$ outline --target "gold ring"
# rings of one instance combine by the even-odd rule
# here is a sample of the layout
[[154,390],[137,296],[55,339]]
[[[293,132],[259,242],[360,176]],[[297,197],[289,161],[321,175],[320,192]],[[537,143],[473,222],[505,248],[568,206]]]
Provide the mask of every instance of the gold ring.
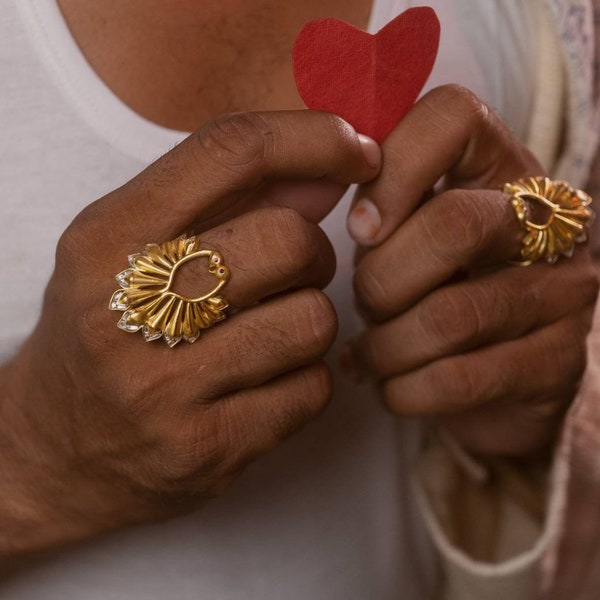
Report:
[[564,181],[553,181],[546,177],[532,177],[503,185],[502,191],[512,196],[510,201],[520,225],[525,232],[519,261],[510,261],[514,264],[527,266],[541,259],[554,264],[561,255],[571,258],[576,243],[586,242],[588,236],[587,231],[594,215],[593,211],[589,207],[592,201],[591,197],[583,191],[574,188]]
[[[125,311],[117,325],[122,330],[133,333],[141,330],[147,342],[162,338],[172,348],[182,339],[190,343],[197,341],[201,331],[224,319],[228,303],[219,293],[229,279],[229,269],[224,265],[222,256],[216,251],[201,248],[200,240],[195,237],[182,236],[161,245],[147,244],[143,253],[134,254],[128,257],[130,267],[115,276],[121,288],[114,292],[109,304],[109,310]],[[208,270],[217,280],[215,287],[204,295],[194,298],[182,296],[173,290],[175,275],[180,266],[187,262],[199,258],[207,258]]]

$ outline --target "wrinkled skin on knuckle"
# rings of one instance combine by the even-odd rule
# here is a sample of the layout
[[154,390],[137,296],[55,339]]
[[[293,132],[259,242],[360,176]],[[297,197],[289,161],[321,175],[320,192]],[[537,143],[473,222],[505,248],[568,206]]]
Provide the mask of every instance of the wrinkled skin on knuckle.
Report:
[[486,187],[504,184],[504,179],[500,174],[507,159],[514,163],[517,170],[521,170],[523,174],[541,174],[543,170],[535,158],[527,148],[519,142],[500,118],[490,107],[471,91],[459,85],[449,84],[432,90],[424,99],[434,118],[440,121],[441,126],[449,127],[453,131],[457,141],[457,163],[448,176],[449,187],[464,187],[465,182],[468,187],[481,187],[480,182],[486,182]]
[[61,276],[66,277],[76,285],[79,276],[81,275],[90,259],[90,254],[85,229],[72,223],[61,235],[57,244],[55,254],[55,273],[59,273]]
[[439,361],[428,373],[430,396],[439,403],[440,412],[452,412],[461,411],[467,408],[478,405],[487,400],[485,394],[476,375],[469,367],[468,360],[459,358]]
[[438,260],[444,264],[453,264],[458,261],[460,265],[465,267],[469,266],[470,259],[483,250],[488,242],[488,228],[486,224],[487,213],[486,208],[478,198],[476,193],[466,190],[450,190],[440,196],[438,205],[440,209],[433,219],[426,219],[423,214],[424,230],[428,232],[432,252]]
[[[239,374],[247,372],[247,356],[259,356],[273,358],[280,356],[288,357],[290,353],[289,340],[296,332],[291,331],[287,320],[283,321],[276,317],[270,319],[264,318],[258,318],[252,322],[247,322],[244,328],[239,330],[237,336],[231,340],[227,349],[227,362],[222,364],[228,364],[229,379],[236,378]],[[210,396],[214,398],[222,393],[222,384],[227,385],[227,378],[216,377]]]
[[393,312],[392,294],[388,290],[384,281],[382,281],[377,270],[372,267],[371,255],[367,255],[358,266],[355,272],[353,280],[353,288],[355,297],[358,305],[372,318],[376,321],[380,320],[380,315],[386,315]]
[[[260,249],[261,254],[257,263],[260,268],[264,268],[268,276],[275,267],[284,278],[289,279],[291,283],[302,277],[311,270],[317,270],[324,285],[332,278],[335,267],[335,256],[330,244],[323,244],[324,233],[317,226],[309,222],[296,211],[290,208],[282,207],[275,207],[259,211],[254,222],[254,226],[258,235],[263,239]],[[277,261],[272,260],[274,256],[279,257]],[[329,247],[329,252],[323,250]]]
[[447,84],[434,89],[425,96],[422,101],[437,117],[455,127],[458,125],[466,131],[477,127],[488,118],[490,112],[488,106],[472,92],[468,89],[457,84]]
[[503,314],[505,322],[510,322],[510,317],[511,299],[513,302],[513,310],[517,305],[514,299],[518,298],[518,309],[525,315],[527,320],[531,323],[529,330],[536,328],[540,324],[539,308],[543,303],[547,302],[544,286],[542,281],[537,281],[533,279],[525,285],[518,287],[515,286],[508,290],[504,290],[502,297],[502,301]]
[[420,304],[417,315],[423,329],[428,337],[438,341],[437,346],[452,347],[477,340],[483,333],[484,327],[482,311],[483,307],[476,303],[468,292],[457,286],[452,288],[442,288],[430,302]]
[[[473,281],[473,293],[464,294],[465,301],[469,303],[468,313],[471,318],[469,332],[467,339],[471,346],[477,342],[485,342],[497,340],[501,333],[502,328],[512,320],[516,304],[515,299],[522,295],[529,298],[530,292],[534,297],[537,293],[535,287],[525,290],[508,284],[491,286],[484,282]],[[524,309],[520,304],[518,309],[525,312],[534,310],[535,304],[527,305]],[[538,314],[536,309],[534,314]]]
[[297,295],[297,305],[294,312],[298,338],[306,340],[306,348],[311,350],[310,356],[319,357],[325,354],[333,343],[337,334],[338,326],[337,314],[329,298],[323,293],[315,289],[305,289]]
[[194,138],[198,143],[203,156],[209,157],[217,167],[239,178],[239,186],[253,186],[260,182],[263,166],[268,163],[274,151],[276,133],[268,122],[256,113],[240,113],[233,115],[226,115],[213,121],[194,134]]
[[[286,356],[299,364],[322,357],[330,348],[337,333],[337,315],[329,299],[320,290],[307,288],[295,293],[282,316],[271,321],[262,321],[258,323],[254,334],[249,330],[240,335],[239,355],[242,362],[250,353],[261,353],[267,356]],[[267,336],[264,335],[265,328],[271,333]]]
[[[57,243],[55,254],[56,269],[72,277],[73,284],[77,284],[77,280],[82,273],[92,272],[96,274],[106,272],[107,257],[112,255],[107,251],[115,245],[123,246],[123,239],[127,239],[121,226],[118,236],[111,228],[106,226],[108,217],[118,204],[120,190],[116,190],[110,194],[91,203],[75,216],[73,220],[61,235]],[[132,224],[132,237],[136,236],[137,232]],[[98,251],[98,243],[102,244],[102,252]]]
[[163,454],[165,461],[162,477],[162,483],[173,489],[190,490],[198,488],[199,484],[207,491],[210,489],[212,482],[219,479],[228,472],[227,464],[232,446],[230,442],[231,433],[225,422],[219,422],[209,417],[202,424],[198,424],[197,419],[192,419],[193,426],[186,428],[180,432],[165,446]]
[[[494,376],[490,378],[486,377],[485,373],[479,373],[468,355],[440,360],[434,367],[428,371],[428,385],[431,395],[437,402],[440,413],[451,412],[457,412],[501,398],[511,394],[512,386],[512,378],[499,370],[494,372]],[[505,372],[511,374],[517,371],[507,367]]]

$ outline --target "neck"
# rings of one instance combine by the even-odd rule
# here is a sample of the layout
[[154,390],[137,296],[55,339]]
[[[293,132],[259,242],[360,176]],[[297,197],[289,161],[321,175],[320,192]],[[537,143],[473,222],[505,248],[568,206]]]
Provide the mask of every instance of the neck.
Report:
[[368,23],[372,0],[304,0],[300,2],[277,0],[221,0],[217,1],[179,0],[59,0],[59,4],[69,28],[91,66],[120,99],[147,119],[173,129],[192,130],[219,113],[253,110],[297,109],[303,106],[294,86],[291,64],[291,48],[296,35],[306,21],[326,16],[335,16],[362,28]]

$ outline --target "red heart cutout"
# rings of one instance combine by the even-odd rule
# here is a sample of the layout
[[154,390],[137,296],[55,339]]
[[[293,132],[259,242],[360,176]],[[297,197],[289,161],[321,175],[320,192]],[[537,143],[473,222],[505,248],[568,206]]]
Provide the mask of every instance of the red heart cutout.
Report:
[[301,96],[308,108],[333,112],[352,124],[358,132],[369,135],[380,144],[413,105],[431,73],[439,47],[440,25],[434,10],[428,7],[415,7],[404,12],[390,22],[376,34],[372,35],[336,18],[317,19],[306,24],[297,37],[293,51],[293,65],[296,84]]

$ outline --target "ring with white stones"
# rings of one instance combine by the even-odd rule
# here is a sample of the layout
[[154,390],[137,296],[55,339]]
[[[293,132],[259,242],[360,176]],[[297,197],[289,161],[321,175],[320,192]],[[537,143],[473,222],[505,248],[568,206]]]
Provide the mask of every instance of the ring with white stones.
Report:
[[[571,257],[574,251],[575,245],[586,241],[588,237],[588,229],[595,215],[590,207],[592,200],[590,196],[582,191],[574,188],[564,181],[553,181],[546,177],[532,177],[505,184],[502,189],[511,196],[510,202],[519,223],[525,234],[523,238],[519,261],[511,261],[512,264],[527,266],[542,259],[553,264],[560,256]],[[541,217],[535,214],[536,210],[541,213]]]
[[[230,277],[229,269],[224,265],[222,256],[216,251],[201,248],[200,240],[195,237],[182,236],[161,245],[147,244],[143,253],[128,256],[130,267],[115,276],[121,288],[114,292],[109,304],[109,310],[125,311],[117,325],[122,330],[133,333],[141,330],[147,342],[163,338],[170,347],[174,347],[181,339],[193,344],[199,337],[201,331],[224,319],[228,303],[219,293]],[[202,296],[191,298],[178,294],[173,290],[174,278],[179,267],[190,260],[207,258],[209,272],[216,278],[217,282],[213,289]]]

